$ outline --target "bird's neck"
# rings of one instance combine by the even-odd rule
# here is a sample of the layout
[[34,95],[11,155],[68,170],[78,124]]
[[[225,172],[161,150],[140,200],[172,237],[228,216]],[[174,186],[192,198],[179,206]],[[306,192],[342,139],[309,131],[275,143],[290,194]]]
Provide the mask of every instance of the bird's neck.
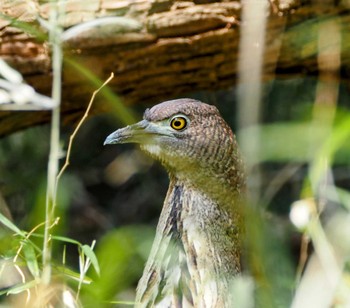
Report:
[[[188,193],[201,195],[197,198],[205,198],[216,204],[218,208],[225,209],[229,214],[234,215],[239,211],[239,207],[242,198],[245,193],[244,173],[237,168],[233,169],[233,176],[228,177],[223,171],[221,175],[218,169],[212,170],[208,168],[205,168],[189,166],[187,169],[179,170],[175,173],[173,173],[168,169],[170,181],[168,192],[168,196],[177,187],[182,187],[181,193],[188,196]],[[197,210],[201,210],[199,207]]]
[[[229,282],[240,270],[240,245],[239,241],[240,235],[240,219],[238,211],[234,214],[209,196],[189,185],[173,178],[171,181],[160,219],[157,232],[161,233],[163,237],[170,238],[175,247],[175,253],[180,254],[177,263],[188,269],[182,271],[182,279],[189,289],[191,284],[196,284],[197,294],[193,294],[197,306],[214,306],[207,303],[217,303],[224,299],[227,303],[227,292]],[[207,299],[204,294],[211,295]],[[225,305],[213,305],[217,307]]]
[[[163,209],[158,223],[166,228],[157,230],[165,235],[170,235],[175,238],[179,238],[185,246],[186,235],[188,240],[192,241],[196,241],[197,237],[190,238],[188,233],[194,231],[198,238],[205,237],[208,241],[206,246],[214,245],[209,250],[221,250],[220,245],[209,240],[211,236],[215,236],[217,241],[221,241],[222,246],[230,246],[232,250],[238,252],[239,248],[238,235],[240,231],[241,215],[240,202],[241,204],[241,196],[236,193],[226,189],[223,185],[219,186],[215,183],[207,183],[206,189],[201,189],[188,182],[181,181],[177,178],[171,177],[170,183],[166,198],[164,202]],[[214,260],[216,255],[213,255]]]
[[[238,211],[234,214],[230,212],[219,202],[187,182],[182,181],[172,176],[157,228],[157,232],[143,276],[139,283],[137,295],[137,301],[141,302],[144,298],[149,297],[148,302],[152,307],[156,302],[158,297],[161,293],[164,297],[159,307],[174,305],[174,289],[176,294],[176,301],[192,303],[193,307],[231,307],[229,296],[230,283],[235,275],[240,272],[240,220]],[[231,200],[233,207],[235,200]]]

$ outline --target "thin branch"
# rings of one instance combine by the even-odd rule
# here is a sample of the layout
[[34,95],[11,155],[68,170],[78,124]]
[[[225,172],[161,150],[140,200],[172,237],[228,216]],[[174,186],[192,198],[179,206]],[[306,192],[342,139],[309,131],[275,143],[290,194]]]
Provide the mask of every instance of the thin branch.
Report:
[[109,83],[114,76],[114,75],[113,71],[110,76],[98,89],[94,91],[92,95],[87,108],[82,118],[81,119],[73,132],[70,137],[68,146],[67,151],[66,159],[64,164],[61,169],[56,178],[56,188],[55,190],[57,195],[57,188],[59,180],[66,169],[69,166],[70,162],[70,158],[72,146],[74,139],[80,128],[88,116],[94,100],[99,91],[105,86]]

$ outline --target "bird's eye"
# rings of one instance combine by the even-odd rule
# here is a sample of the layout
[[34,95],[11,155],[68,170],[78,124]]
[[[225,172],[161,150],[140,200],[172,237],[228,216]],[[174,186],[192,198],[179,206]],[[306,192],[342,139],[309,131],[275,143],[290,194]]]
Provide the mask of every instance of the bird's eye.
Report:
[[177,116],[173,118],[170,123],[171,127],[176,130],[183,130],[187,125],[187,119],[183,117],[179,116]]

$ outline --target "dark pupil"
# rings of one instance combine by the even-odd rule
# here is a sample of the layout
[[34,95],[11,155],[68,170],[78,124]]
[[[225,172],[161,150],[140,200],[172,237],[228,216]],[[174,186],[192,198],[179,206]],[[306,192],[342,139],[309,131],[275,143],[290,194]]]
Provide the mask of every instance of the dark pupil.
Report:
[[177,120],[174,122],[174,126],[177,127],[181,126],[182,125],[181,121]]

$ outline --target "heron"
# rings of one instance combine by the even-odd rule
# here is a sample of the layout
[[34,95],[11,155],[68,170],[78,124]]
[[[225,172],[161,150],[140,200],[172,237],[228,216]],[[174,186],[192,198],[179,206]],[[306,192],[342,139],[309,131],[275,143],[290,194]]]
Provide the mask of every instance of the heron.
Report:
[[136,292],[136,307],[233,307],[232,284],[241,271],[242,229],[242,208],[245,192],[245,177],[243,160],[239,151],[236,139],[231,129],[222,117],[216,107],[193,99],[184,98],[162,102],[146,110],[141,121],[117,130],[107,137],[104,144],[140,143],[141,149],[163,165],[168,173],[170,181],[157,227],[154,241]]

